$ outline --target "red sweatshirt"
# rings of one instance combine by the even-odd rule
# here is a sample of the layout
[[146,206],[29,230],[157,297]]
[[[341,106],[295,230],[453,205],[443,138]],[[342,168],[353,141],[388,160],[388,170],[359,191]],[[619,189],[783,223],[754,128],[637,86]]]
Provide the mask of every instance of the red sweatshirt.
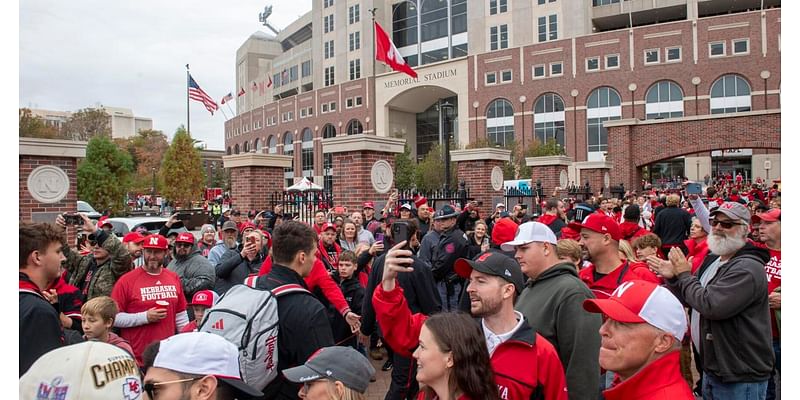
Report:
[[[344,316],[350,309],[339,287],[333,279],[329,275],[321,260],[317,258],[309,275],[303,279],[308,287],[309,291],[313,292],[316,288],[320,288],[326,299]],[[272,265],[271,256],[265,259],[259,271],[258,276],[266,275],[271,269]]]
[[692,274],[695,274],[696,272],[702,264],[709,251],[707,243],[707,238],[703,238],[699,243],[692,239],[687,239],[684,243],[689,251],[687,257],[694,257],[692,261]]
[[[532,329],[526,322],[507,340],[497,346],[490,360],[501,399],[517,400],[530,399],[535,390],[541,390],[545,399],[559,399],[566,400],[568,396],[564,371],[554,346]],[[402,288],[398,287],[386,293],[380,284],[375,290],[372,300],[378,322],[384,331],[393,333],[385,336],[385,340],[396,353],[409,358],[418,345],[420,330],[426,319],[426,315],[419,313],[412,315],[404,297]]]
[[674,351],[654,361],[622,383],[617,375],[611,387],[603,392],[605,400],[695,400],[692,392],[681,374],[679,361],[680,357],[680,351]]
[[656,283],[661,285],[661,280],[654,273],[650,271],[648,265],[643,262],[632,262],[621,260],[620,266],[597,281],[594,281],[594,276],[595,266],[591,264],[579,272],[580,279],[585,283],[598,299],[606,299],[610,297],[612,293],[621,283],[633,280],[644,280]]

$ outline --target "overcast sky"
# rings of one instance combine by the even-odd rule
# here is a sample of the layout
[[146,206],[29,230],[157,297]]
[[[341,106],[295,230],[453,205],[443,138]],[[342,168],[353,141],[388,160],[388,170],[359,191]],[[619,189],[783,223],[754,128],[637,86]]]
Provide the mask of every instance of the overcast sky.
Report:
[[[235,92],[235,52],[251,34],[259,30],[268,31],[258,20],[258,15],[267,3],[274,5],[270,23],[280,29],[311,9],[311,0],[237,0],[226,2],[203,0],[138,0],[102,1],[24,0],[19,3],[19,107],[72,111],[100,104],[131,109],[136,116],[152,118],[154,129],[161,130],[170,137],[179,125],[186,124],[186,75],[185,64],[189,64],[193,78],[216,101],[229,92]],[[191,136],[207,143],[209,149],[223,149],[225,116],[219,111],[212,117],[200,102],[191,101]],[[226,105],[225,112],[232,117]]]

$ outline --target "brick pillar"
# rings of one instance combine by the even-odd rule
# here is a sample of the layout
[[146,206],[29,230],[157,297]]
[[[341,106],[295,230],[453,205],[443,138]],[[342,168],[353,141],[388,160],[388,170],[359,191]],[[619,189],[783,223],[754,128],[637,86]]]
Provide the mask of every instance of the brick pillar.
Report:
[[333,170],[333,185],[334,205],[346,207],[350,210],[360,210],[364,201],[381,201],[386,199],[389,193],[394,187],[395,155],[404,151],[405,140],[364,134],[358,135],[340,136],[323,139],[323,152],[332,154]]
[[531,168],[531,187],[534,188],[537,180],[541,181],[543,191],[545,199],[549,198],[552,194],[555,187],[560,187],[564,189],[558,193],[566,194],[566,189],[569,183],[569,168],[572,163],[572,158],[565,156],[543,156],[539,157],[526,157],[526,165]]
[[[75,212],[77,208],[77,168],[78,160],[85,158],[86,148],[86,142],[79,142],[60,140],[25,138],[19,138],[19,221],[24,222],[43,222],[54,223],[56,215],[67,212]],[[67,237],[68,243],[75,244],[76,227],[68,227]]]
[[469,196],[482,203],[485,210],[492,210],[497,202],[505,202],[504,196],[502,170],[497,177],[497,172],[494,172],[496,181],[493,183],[493,171],[496,171],[495,167],[501,170],[503,163],[510,160],[511,151],[497,148],[478,148],[480,149],[457,150],[451,151],[451,160],[457,162],[457,174],[459,182],[464,181],[469,192]]
[[[632,131],[638,121],[634,119],[624,119],[626,120],[608,121],[605,125],[608,130],[608,147],[613,150],[609,152],[607,161],[611,161],[613,166],[610,171],[611,186],[616,186],[622,183],[625,188],[636,189],[640,187],[641,177],[641,173],[636,166],[633,160],[634,150],[632,147]],[[659,149],[653,149],[655,152]]]
[[231,195],[233,199],[233,205],[240,209],[247,210],[262,210],[268,208],[268,197],[275,192],[281,192],[284,187],[283,169],[291,167],[292,157],[288,156],[272,154],[245,153],[245,154],[223,156],[224,168],[231,168]]

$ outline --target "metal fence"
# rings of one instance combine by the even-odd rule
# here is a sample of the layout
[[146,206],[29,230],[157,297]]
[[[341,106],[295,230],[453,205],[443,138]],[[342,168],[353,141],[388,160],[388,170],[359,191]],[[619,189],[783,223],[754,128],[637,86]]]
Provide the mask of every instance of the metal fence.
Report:
[[462,209],[470,201],[474,200],[474,197],[470,197],[469,192],[464,182],[460,182],[458,190],[439,190],[426,192],[414,190],[410,190],[398,191],[398,204],[401,205],[405,203],[412,203],[421,196],[427,198],[427,204],[437,210],[446,204],[456,205]]
[[333,194],[329,191],[314,191],[294,192],[283,191],[281,192],[273,192],[270,196],[271,209],[280,204],[283,206],[283,211],[285,216],[293,218],[297,217],[302,222],[313,224],[314,214],[319,210],[327,211],[333,207]]

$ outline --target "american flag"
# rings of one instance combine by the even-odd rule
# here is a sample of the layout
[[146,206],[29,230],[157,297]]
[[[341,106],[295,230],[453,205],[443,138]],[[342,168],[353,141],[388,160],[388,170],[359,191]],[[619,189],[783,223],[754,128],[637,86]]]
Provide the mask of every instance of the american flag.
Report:
[[218,109],[218,106],[207,93],[203,91],[191,76],[189,75],[188,91],[190,99],[203,103],[206,109],[213,115],[214,111]]
[[221,104],[225,104],[228,101],[232,100],[233,98],[232,92],[229,92],[228,94],[224,96],[221,100]]

